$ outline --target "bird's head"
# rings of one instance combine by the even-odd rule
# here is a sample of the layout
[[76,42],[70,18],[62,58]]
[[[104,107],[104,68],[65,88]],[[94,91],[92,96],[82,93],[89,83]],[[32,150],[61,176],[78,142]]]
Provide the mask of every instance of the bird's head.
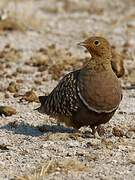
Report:
[[80,43],[77,45],[83,46],[89,51],[92,57],[96,57],[94,56],[98,57],[111,58],[111,48],[109,43],[105,38],[96,36],[92,36],[94,37],[91,37]]

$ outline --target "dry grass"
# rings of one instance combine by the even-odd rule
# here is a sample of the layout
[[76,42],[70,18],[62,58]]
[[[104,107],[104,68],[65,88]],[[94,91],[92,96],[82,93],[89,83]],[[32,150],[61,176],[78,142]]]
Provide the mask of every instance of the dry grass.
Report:
[[75,159],[66,159],[68,160],[60,161],[56,160],[55,162],[55,160],[51,160],[43,165],[42,167],[36,170],[35,171],[35,172],[30,175],[22,176],[23,177],[18,176],[14,179],[17,180],[39,180],[44,178],[50,174],[52,173],[59,172],[67,174],[68,172],[73,171],[78,173],[84,171],[82,172],[87,171],[88,171],[88,167],[83,163],[82,163],[79,161]]

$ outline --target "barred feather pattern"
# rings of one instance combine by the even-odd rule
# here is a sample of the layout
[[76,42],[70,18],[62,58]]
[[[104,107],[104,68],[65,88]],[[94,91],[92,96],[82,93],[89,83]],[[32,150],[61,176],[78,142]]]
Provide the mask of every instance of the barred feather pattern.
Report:
[[41,105],[45,108],[44,109],[45,113],[49,115],[62,115],[70,117],[75,112],[76,112],[79,106],[79,102],[77,94],[77,79],[79,72],[79,70],[72,72],[68,74],[65,76],[64,77],[54,89],[48,96],[46,99],[45,103]]

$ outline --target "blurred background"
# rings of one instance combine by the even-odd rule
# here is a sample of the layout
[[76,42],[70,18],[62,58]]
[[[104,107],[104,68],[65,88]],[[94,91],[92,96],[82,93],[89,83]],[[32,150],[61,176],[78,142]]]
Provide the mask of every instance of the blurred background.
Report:
[[[112,48],[122,55],[122,60],[126,59],[124,63],[127,70],[131,73],[131,69],[134,69],[135,41],[135,0],[116,0],[112,1],[102,0],[85,0],[81,1],[77,0],[45,0],[47,1],[39,0],[0,0],[0,30],[1,40],[0,45],[1,51],[5,45],[9,44],[17,49],[25,52],[26,49],[27,55],[32,52],[41,48],[45,48],[46,46],[55,45],[59,48],[67,48],[69,55],[77,56],[81,54],[81,58],[85,58],[87,55],[75,45],[85,39],[90,36],[95,35],[100,35],[105,37],[111,42]],[[134,81],[131,77],[132,81]]]

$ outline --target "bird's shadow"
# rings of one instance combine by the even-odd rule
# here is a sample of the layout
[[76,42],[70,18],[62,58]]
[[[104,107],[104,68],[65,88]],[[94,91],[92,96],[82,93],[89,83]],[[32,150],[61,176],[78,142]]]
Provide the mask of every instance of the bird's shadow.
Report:
[[62,125],[50,125],[34,126],[27,123],[21,122],[15,126],[11,126],[11,124],[7,124],[3,126],[0,127],[0,129],[4,129],[8,131],[13,132],[15,134],[22,134],[27,136],[31,136],[35,137],[40,136],[46,133],[52,132],[53,133],[74,133],[75,131],[75,129],[71,128],[67,128]]

